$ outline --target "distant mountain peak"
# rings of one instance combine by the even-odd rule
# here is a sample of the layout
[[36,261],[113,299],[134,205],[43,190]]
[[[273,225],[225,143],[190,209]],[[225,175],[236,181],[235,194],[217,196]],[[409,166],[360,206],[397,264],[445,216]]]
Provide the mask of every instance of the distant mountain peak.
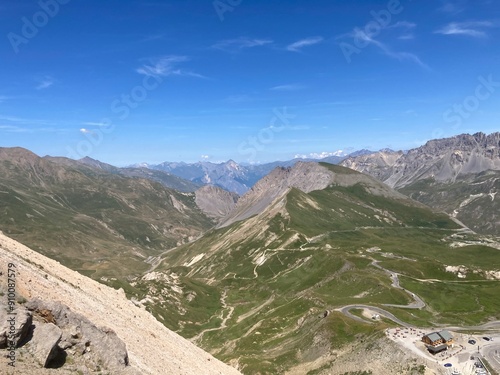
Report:
[[82,158],[77,161],[84,162],[98,162],[97,160],[92,158],[88,156],[86,156]]
[[40,157],[31,151],[21,147],[11,147],[3,148],[5,147],[0,147],[0,159],[10,159],[23,160],[21,159],[28,160],[38,160]]
[[382,149],[378,152],[389,153],[395,153],[399,151],[396,151],[390,148],[384,148]]
[[139,163],[133,164],[127,167],[132,168],[144,168],[148,169],[150,168],[150,164],[146,162],[141,162],[143,163]]
[[77,161],[77,162],[94,168],[109,172],[116,172],[120,169],[119,168],[92,158],[88,156],[85,157],[78,160]]
[[238,221],[246,219],[262,212],[274,201],[286,194],[290,189],[294,188],[306,193],[318,190],[322,190],[331,185],[336,185],[346,187],[352,186],[358,183],[363,183],[372,194],[380,195],[396,196],[401,199],[403,196],[393,191],[388,187],[370,177],[347,168],[326,163],[310,162],[298,161],[294,166],[282,167],[277,167],[270,173],[260,180],[244,195],[239,199],[231,213],[223,220],[221,226],[226,226]]

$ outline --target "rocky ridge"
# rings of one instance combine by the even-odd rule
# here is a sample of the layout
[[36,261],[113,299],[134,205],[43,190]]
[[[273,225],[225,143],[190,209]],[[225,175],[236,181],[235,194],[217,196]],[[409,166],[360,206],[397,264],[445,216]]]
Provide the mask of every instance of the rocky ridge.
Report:
[[444,211],[478,233],[496,235],[500,234],[500,223],[498,219],[498,201],[496,197],[499,189],[500,157],[500,132],[489,134],[477,133],[473,135],[465,134],[449,138],[429,141],[423,146],[406,152],[386,150],[345,160],[342,165],[370,175],[410,197],[439,211]]
[[417,181],[428,178],[432,178],[440,182],[454,182],[458,176],[479,173],[489,170],[500,170],[500,132],[489,134],[477,133],[473,135],[464,134],[449,138],[429,141],[424,146],[413,149],[405,153],[401,152],[381,151],[377,153],[348,158],[340,164],[344,166],[372,176],[395,188],[401,188]]

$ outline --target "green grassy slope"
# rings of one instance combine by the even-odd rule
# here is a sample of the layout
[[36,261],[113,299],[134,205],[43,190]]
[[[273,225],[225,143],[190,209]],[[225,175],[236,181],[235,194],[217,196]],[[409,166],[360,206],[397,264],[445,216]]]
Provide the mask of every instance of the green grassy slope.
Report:
[[[139,280],[134,284],[139,297],[150,296],[153,302],[144,302],[166,325],[193,339],[225,361],[238,361],[246,374],[281,373],[295,364],[309,361],[338,350],[356,340],[370,340],[378,335],[387,323],[363,324],[347,318],[333,310],[349,304],[367,304],[378,306],[385,304],[407,304],[411,302],[410,296],[402,290],[392,287],[387,273],[371,264],[375,259],[382,266],[401,273],[404,286],[418,293],[425,300],[435,298],[436,290],[426,290],[427,279],[441,279],[446,288],[440,291],[444,294],[459,286],[465,291],[469,286],[455,274],[445,271],[446,266],[458,266],[466,263],[478,271],[466,278],[471,287],[485,280],[485,272],[498,266],[499,250],[484,246],[455,248],[451,246],[459,235],[462,241],[481,244],[475,235],[460,232],[460,227],[445,215],[436,213],[418,204],[410,204],[405,198],[377,196],[369,193],[363,183],[347,187],[333,186],[306,194],[294,188],[259,215],[225,228],[211,231],[199,240],[169,252],[156,272],[155,288],[151,289],[151,281]],[[466,321],[478,323],[495,314],[496,305],[489,300],[500,288],[499,282],[490,282],[481,303],[489,305],[483,311],[464,320],[461,314],[479,305],[471,304],[458,308],[456,304],[429,304],[428,308],[413,312],[391,308],[394,313],[411,322],[423,324]],[[332,312],[324,318],[326,310]]]
[[214,224],[196,206],[193,194],[180,193],[148,180],[130,178],[86,167],[77,167],[52,162],[21,149],[2,149],[0,155],[0,228],[6,234],[38,251],[94,278],[103,276],[123,278],[143,272],[151,266],[144,261],[153,256],[157,256],[168,249],[196,238]]

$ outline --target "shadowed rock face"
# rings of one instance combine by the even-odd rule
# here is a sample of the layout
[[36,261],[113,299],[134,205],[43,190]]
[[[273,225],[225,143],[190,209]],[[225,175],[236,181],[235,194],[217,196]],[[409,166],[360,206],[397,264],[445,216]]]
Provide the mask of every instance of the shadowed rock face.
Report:
[[432,178],[440,182],[454,181],[458,176],[479,173],[489,170],[500,170],[500,132],[489,134],[477,133],[473,135],[465,134],[450,138],[429,141],[424,146],[411,150],[406,153],[388,151],[346,159],[341,165],[374,176],[392,187],[401,188],[422,179]]

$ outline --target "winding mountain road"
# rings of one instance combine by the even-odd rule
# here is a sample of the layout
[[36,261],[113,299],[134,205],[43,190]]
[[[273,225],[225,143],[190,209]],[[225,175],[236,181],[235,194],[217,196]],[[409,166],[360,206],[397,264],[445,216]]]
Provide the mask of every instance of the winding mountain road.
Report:
[[351,313],[350,310],[355,309],[368,309],[377,313],[382,316],[383,316],[404,327],[409,328],[413,326],[399,319],[392,314],[385,310],[381,308],[365,305],[349,305],[335,310],[341,312],[350,318],[363,323],[372,323],[367,320],[357,316]]
[[[415,327],[401,320],[389,312],[379,307],[359,304],[352,304],[334,310],[339,311],[350,318],[363,323],[373,323],[368,320],[357,316],[351,313],[350,310],[355,309],[367,309],[375,312],[404,327],[411,328],[415,328]],[[425,302],[416,294],[400,286],[399,278],[397,273],[384,268],[378,264],[380,262],[373,260],[371,264],[387,273],[392,281],[391,285],[395,288],[403,290],[411,296],[414,301],[407,305],[384,304],[383,306],[407,309],[421,309],[426,306]],[[457,327],[455,326],[443,326],[442,329],[446,329],[454,331],[468,330],[487,331],[500,331],[500,321],[492,321],[481,325]]]
[[412,292],[407,290],[400,286],[399,278],[399,274],[384,268],[378,264],[380,261],[373,260],[371,264],[387,273],[390,277],[392,281],[392,287],[403,290],[411,296],[415,301],[407,305],[384,304],[384,306],[408,309],[423,309],[426,305],[425,303],[419,296]]

